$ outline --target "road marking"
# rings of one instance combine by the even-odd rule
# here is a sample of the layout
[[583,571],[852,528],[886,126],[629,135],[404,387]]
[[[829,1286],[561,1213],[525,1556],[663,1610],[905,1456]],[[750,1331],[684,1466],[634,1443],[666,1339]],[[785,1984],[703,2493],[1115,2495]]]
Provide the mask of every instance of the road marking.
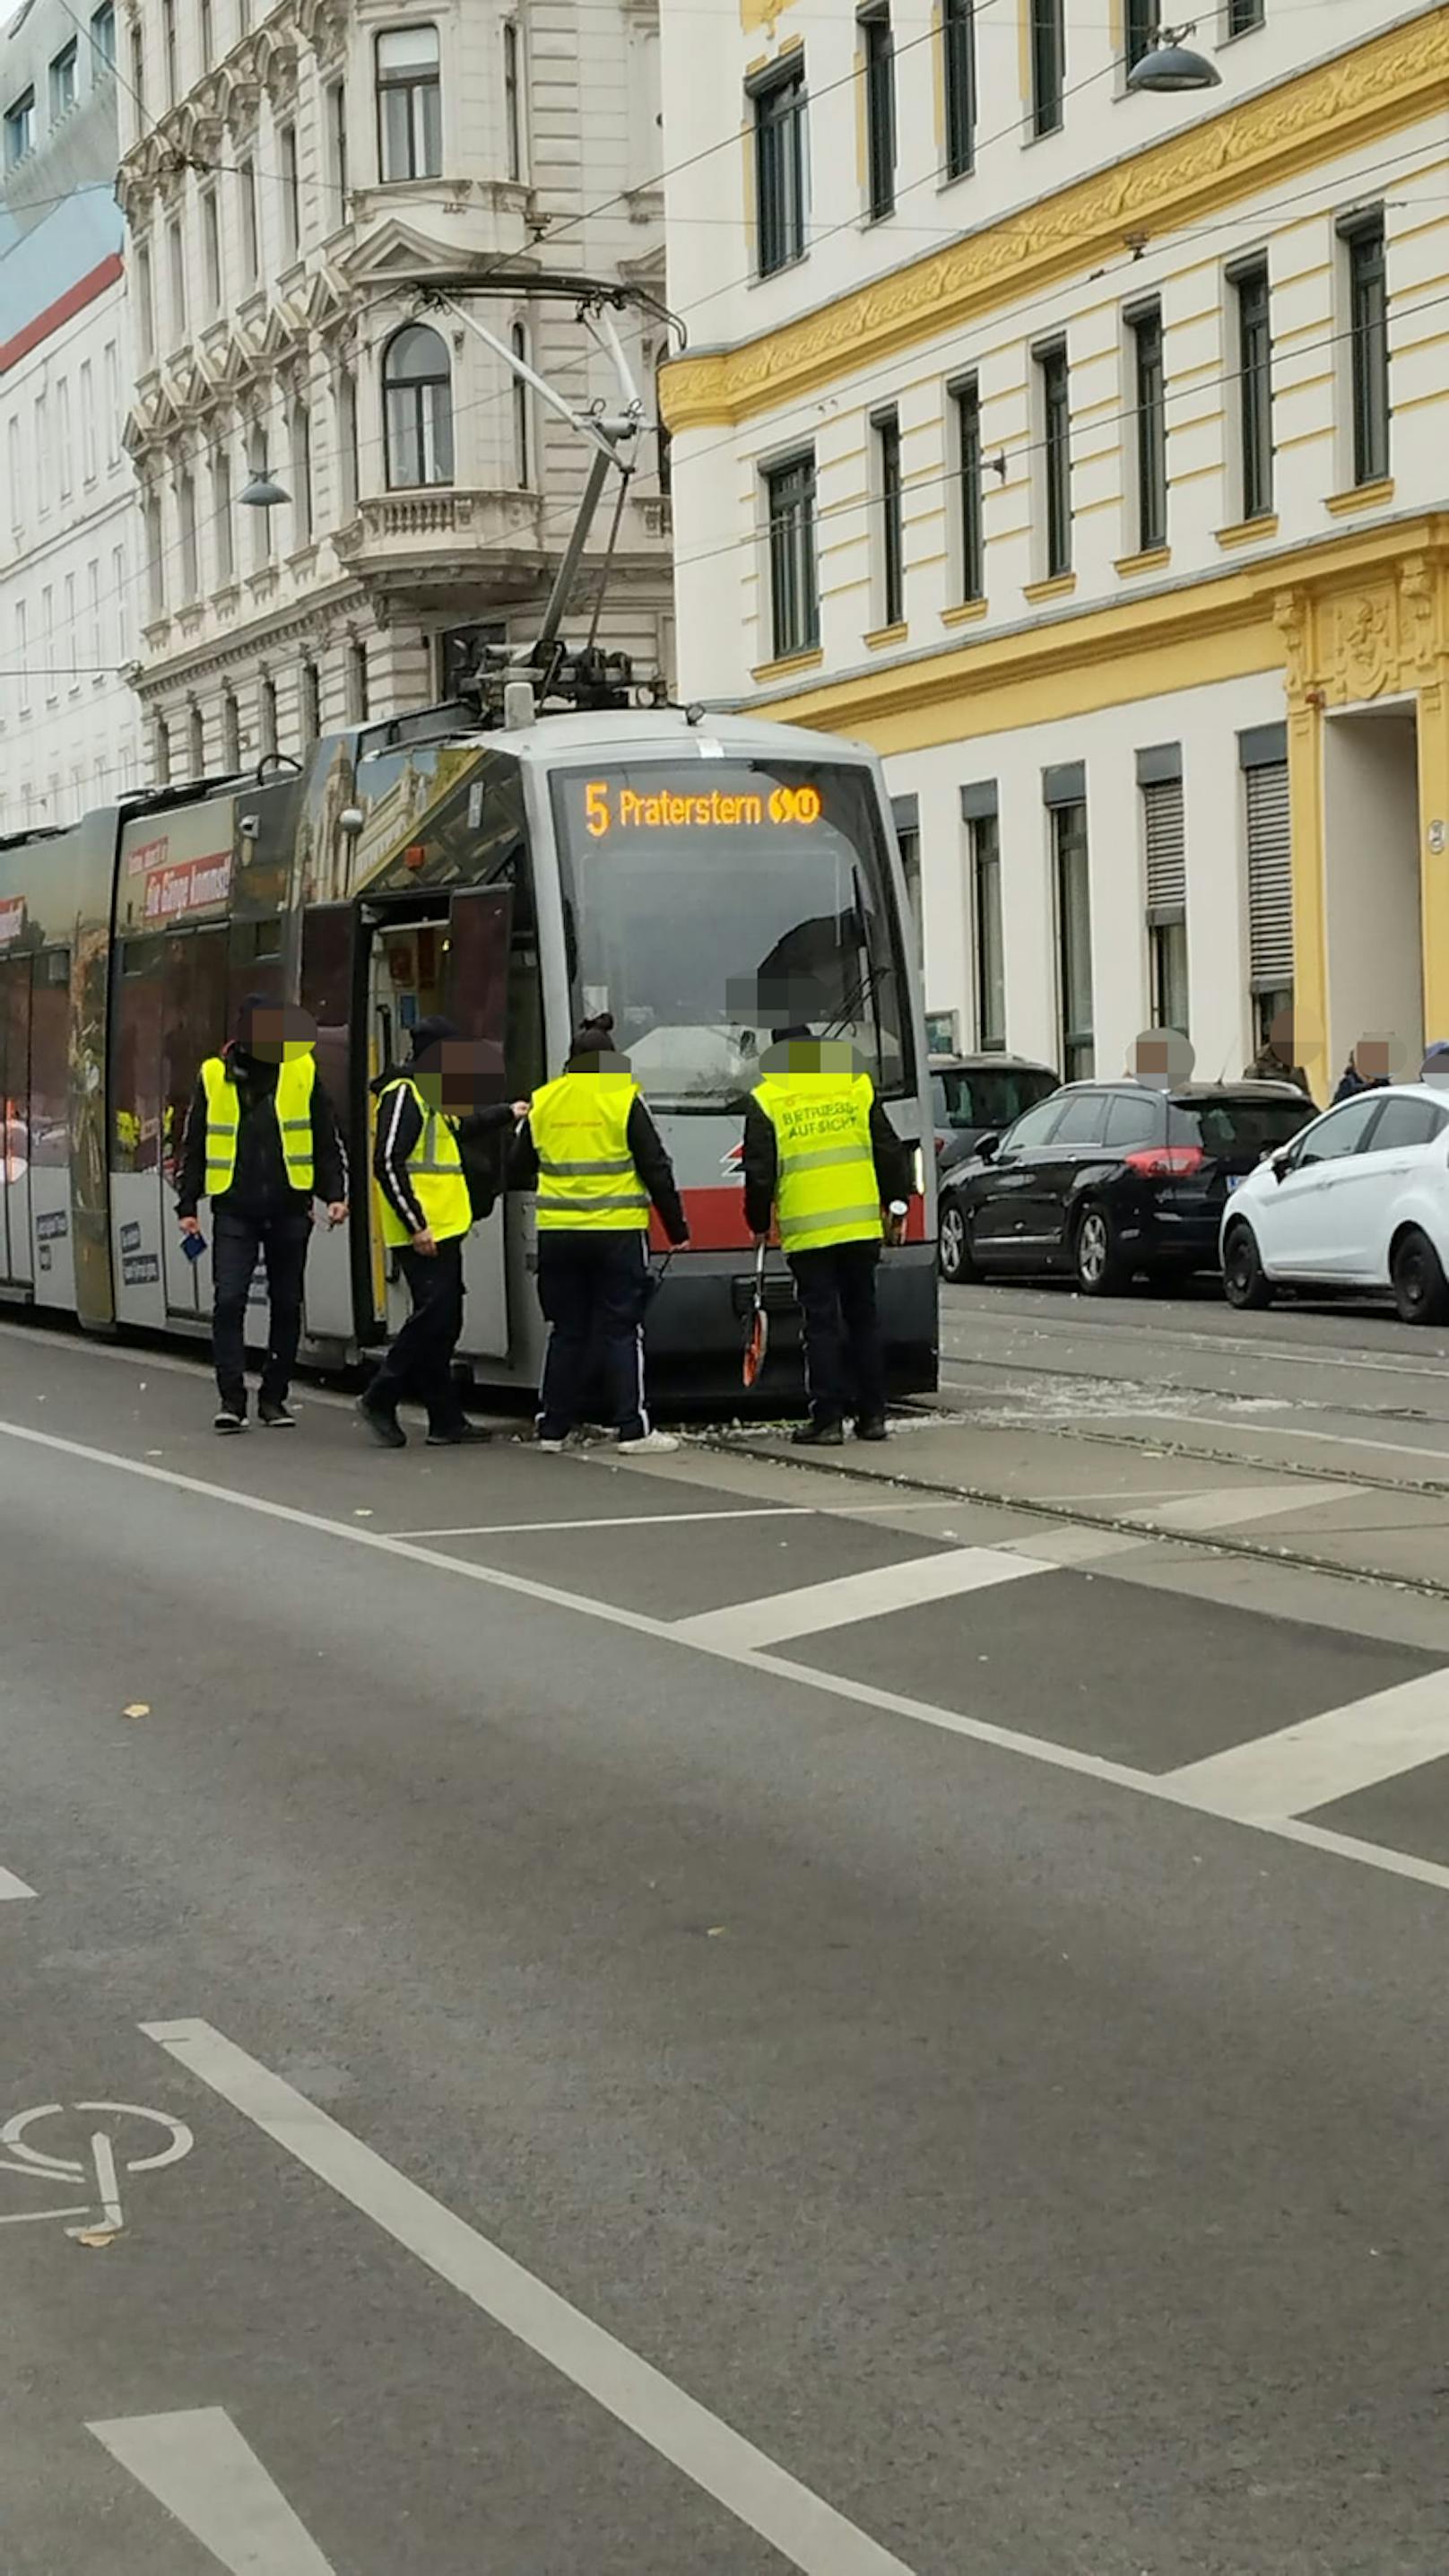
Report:
[[[119,2193],[118,2164],[109,2128],[90,2134],[90,2163],[95,2175],[95,2201],[59,2210],[0,2213],[0,2225],[80,2218],[86,2225],[66,2228],[68,2236],[121,2232],[125,2223]],[[0,2128],[0,2170],[34,2180],[36,2176],[82,2181],[88,2168],[84,2159],[50,2154],[32,2144],[27,2133],[39,2122],[67,2117],[65,2105],[51,2103],[31,2107],[8,2118]],[[84,2102],[69,2107],[86,2118],[102,2112],[111,2121],[139,2121],[167,2132],[167,2145],[153,2153],[125,2158],[126,2174],[152,2172],[170,2166],[191,2153],[195,2140],[187,2124],[167,2113],[120,2102]]]
[[714,1610],[672,1623],[672,1633],[690,1644],[730,1650],[749,1649],[874,1618],[907,1608],[1030,1576],[1044,1570],[1003,1549],[971,1547],[945,1551]]
[[766,1517],[811,1517],[812,1507],[803,1503],[743,1508],[531,1521],[450,1528],[397,1531],[390,1535],[410,1539],[435,1539],[560,1532],[584,1533],[597,1529],[629,1528],[703,1522],[745,1521]]
[[1174,1787],[1191,1793],[1195,1803],[1247,1823],[1296,1818],[1449,1754],[1449,1669],[1440,1669],[1182,1768],[1168,1776]]
[[0,1901],[33,1899],[37,1892],[25,1882],[5,1868],[0,1867]]
[[1089,1563],[1121,1553],[1141,1553],[1145,1539],[1122,1531],[1110,1531],[1097,1528],[1068,1528],[1004,1543],[1010,1552],[1039,1562],[1066,1568],[1078,1563]]
[[439,2276],[606,2410],[808,2576],[909,2576],[903,2564],[746,2440],[302,2095],[203,2020],[141,2024],[143,2033]]
[[1187,1532],[1212,1530],[1301,1511],[1327,1501],[1343,1501],[1346,1489],[1344,1483],[1299,1482],[1266,1488],[1199,1490],[1178,1499],[1135,1505],[1121,1516],[1135,1525]]
[[334,2572],[260,2461],[223,2409],[211,2408],[89,2423],[87,2430],[223,2566],[238,2576],[334,2576]]
[[[379,1551],[460,1580],[471,1581],[662,1642],[678,1644],[806,1690],[854,1703],[1166,1803],[1220,1813],[1167,1775],[1145,1773],[1046,1738],[1025,1734],[885,1688],[746,1648],[690,1637],[679,1625],[407,1541],[24,1426],[0,1420],[0,1435],[125,1473],[342,1542]],[[1256,1829],[1449,1892],[1449,1866],[1292,1820],[1245,1818]]]

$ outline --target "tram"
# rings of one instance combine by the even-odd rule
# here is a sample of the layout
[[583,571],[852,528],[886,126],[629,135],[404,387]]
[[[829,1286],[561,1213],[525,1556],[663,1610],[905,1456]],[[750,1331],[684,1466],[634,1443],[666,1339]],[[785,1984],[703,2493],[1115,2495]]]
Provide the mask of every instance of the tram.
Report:
[[[345,1124],[354,1176],[350,1225],[315,1238],[307,1273],[304,1358],[340,1366],[387,1338],[406,1311],[370,1188],[370,1082],[421,1016],[445,1010],[467,1037],[500,1047],[511,1094],[526,1094],[561,1068],[572,1024],[606,1008],[672,1157],[692,1230],[689,1247],[665,1263],[650,1317],[651,1367],[685,1396],[739,1395],[741,1336],[754,1282],[740,1171],[742,1105],[774,1026],[805,1027],[852,1042],[922,1171],[905,1242],[884,1252],[880,1299],[894,1391],[934,1388],[937,1344],[934,1176],[923,1020],[904,880],[878,761],[865,749],[758,719],[619,705],[485,725],[462,703],[353,729],[321,743],[306,764],[137,795],[63,830],[0,842],[0,1300],[74,1315],[88,1330],[205,1334],[211,1301],[210,1262],[183,1257],[173,1183],[198,1065],[228,1034],[243,995],[299,1003],[318,1026],[318,1063]],[[536,1385],[544,1336],[532,1283],[533,1201],[506,1192],[466,1245],[466,1324],[458,1356],[488,1389]],[[767,1404],[797,1391],[800,1365],[789,1279],[772,1253],[766,1297],[780,1312],[759,1394]]]

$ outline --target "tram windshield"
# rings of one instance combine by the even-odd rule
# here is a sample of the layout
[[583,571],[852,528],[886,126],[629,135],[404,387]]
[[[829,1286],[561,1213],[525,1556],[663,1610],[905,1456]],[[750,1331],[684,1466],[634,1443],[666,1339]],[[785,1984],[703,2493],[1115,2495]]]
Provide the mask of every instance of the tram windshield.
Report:
[[612,1012],[616,1037],[645,1093],[660,1107],[699,1110],[727,1106],[757,1080],[759,1057],[784,1028],[853,1043],[881,1094],[900,1096],[909,1084],[909,1009],[873,780],[861,768],[743,760],[689,760],[566,772],[552,780],[553,809],[563,880],[573,993],[584,1014]]

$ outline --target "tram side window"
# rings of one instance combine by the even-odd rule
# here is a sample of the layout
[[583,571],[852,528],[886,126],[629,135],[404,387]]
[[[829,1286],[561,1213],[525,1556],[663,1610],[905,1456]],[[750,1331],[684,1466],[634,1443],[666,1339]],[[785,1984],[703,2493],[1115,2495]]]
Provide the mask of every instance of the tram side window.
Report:
[[13,1161],[22,1166],[29,1157],[28,1129],[30,1117],[30,961],[27,955],[0,962],[0,1129],[0,1179],[10,1170]]
[[163,1162],[168,1178],[174,1179],[184,1144],[187,1122],[202,1061],[221,1049],[227,1037],[227,933],[218,927],[174,935],[166,943],[162,1022],[162,1100]]
[[538,934],[531,873],[522,857],[515,878],[508,976],[506,1058],[507,1079],[518,1096],[528,1096],[547,1079]]
[[284,1000],[282,974],[282,924],[279,916],[268,917],[234,922],[230,929],[228,1023],[224,1034],[229,1036],[241,1006],[251,995],[269,1003],[280,1004]]
[[31,1045],[31,1162],[38,1167],[63,1168],[69,1160],[68,1100],[68,1044],[70,951],[55,948],[35,958],[32,992]]
[[164,942],[159,937],[127,942],[122,951],[113,1054],[111,1164],[118,1173],[155,1171],[159,1163],[162,1115],[160,1089]]

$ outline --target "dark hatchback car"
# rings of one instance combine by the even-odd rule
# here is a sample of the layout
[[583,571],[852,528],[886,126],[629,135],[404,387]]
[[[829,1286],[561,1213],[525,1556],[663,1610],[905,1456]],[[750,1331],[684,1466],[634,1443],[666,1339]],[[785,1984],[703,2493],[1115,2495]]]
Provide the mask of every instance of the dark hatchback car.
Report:
[[1162,1280],[1217,1266],[1219,1227],[1227,1195],[1264,1155],[1289,1141],[1316,1113],[1311,1102],[1288,1084],[1253,1082],[1185,1088],[1171,1094],[1128,1080],[1070,1084],[1026,1112],[1001,1138],[985,1138],[975,1156],[952,1172],[941,1187],[939,1221],[940,1266],[947,1279],[1066,1272],[1086,1295],[1119,1293],[1140,1272]]
[[996,1052],[983,1055],[940,1055],[930,1058],[930,1080],[938,1178],[974,1154],[983,1135],[1001,1135],[1028,1109],[1058,1089],[1060,1077],[1046,1066]]

